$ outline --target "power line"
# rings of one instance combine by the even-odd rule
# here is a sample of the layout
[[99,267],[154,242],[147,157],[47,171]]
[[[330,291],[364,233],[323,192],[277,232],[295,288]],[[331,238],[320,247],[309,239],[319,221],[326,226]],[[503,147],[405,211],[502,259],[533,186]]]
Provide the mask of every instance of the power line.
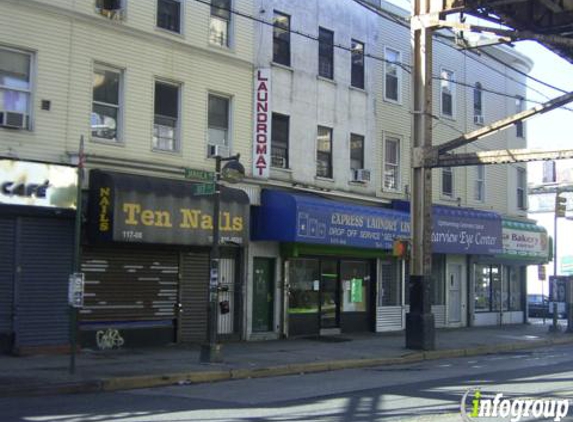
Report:
[[[514,71],[531,80],[562,93],[566,93],[567,91],[547,83],[505,63],[481,48],[476,48],[480,53],[495,61],[505,67]],[[462,54],[466,57],[489,68],[491,70],[527,88],[548,99],[551,98],[543,93],[514,78],[503,73],[497,69],[474,57],[468,56],[466,52],[462,50]],[[409,25],[402,22],[394,18],[390,18],[380,10],[370,5],[365,4],[363,0],[352,0],[356,3],[361,5],[381,17],[392,21],[393,22],[405,27],[409,29]],[[440,43],[459,52],[460,51],[449,43],[440,40],[437,38],[442,37],[451,41],[451,38],[439,33],[435,33],[435,40]],[[568,109],[569,111],[573,111],[573,110]]]
[[[360,0],[352,0],[356,3],[381,17],[397,24],[405,28],[409,29],[409,25],[405,19],[393,14],[384,12]],[[414,66],[404,63],[391,61],[384,58],[369,53],[363,52],[363,57],[397,66],[409,74]],[[218,8],[224,10],[241,17],[252,20],[271,27],[276,27],[274,23],[234,9],[218,6]],[[479,60],[474,57],[468,56],[465,51],[461,51],[464,56],[477,62],[495,72],[523,86],[528,87],[524,83]],[[315,42],[320,42],[319,38],[310,34],[297,30],[280,28],[283,31],[297,35]],[[516,99],[519,95],[513,95],[481,87],[483,91],[496,95]],[[334,43],[331,45],[335,48],[352,53],[354,50],[350,47]],[[469,84],[453,80],[447,80],[451,83],[469,88],[476,88]],[[503,66],[529,77],[528,75],[498,60],[495,60]],[[437,42],[455,50],[457,52],[461,52],[448,42],[442,41],[436,38]],[[210,0],[194,0],[207,6],[211,6]],[[451,38],[441,34],[436,34],[436,37],[442,37],[448,39],[451,43]],[[438,76],[432,75],[432,79],[437,80],[445,80]],[[528,100],[529,102],[541,104],[542,102],[532,100]],[[549,98],[543,93],[536,91],[540,95]],[[569,111],[573,110],[566,107],[562,107]],[[492,56],[480,50],[489,57]]]

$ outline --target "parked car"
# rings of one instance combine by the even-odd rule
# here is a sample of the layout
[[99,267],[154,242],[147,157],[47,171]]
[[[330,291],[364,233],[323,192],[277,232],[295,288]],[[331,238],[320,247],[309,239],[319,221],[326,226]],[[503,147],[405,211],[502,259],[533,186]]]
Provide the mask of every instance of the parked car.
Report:
[[548,296],[540,294],[528,294],[528,313],[529,317],[533,317],[548,318],[551,316],[549,310],[549,300]]

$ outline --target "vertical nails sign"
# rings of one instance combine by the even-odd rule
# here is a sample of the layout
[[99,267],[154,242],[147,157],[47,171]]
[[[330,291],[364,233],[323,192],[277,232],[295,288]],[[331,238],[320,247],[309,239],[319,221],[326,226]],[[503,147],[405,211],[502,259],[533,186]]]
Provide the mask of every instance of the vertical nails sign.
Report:
[[268,69],[258,69],[255,71],[254,90],[254,131],[253,154],[253,177],[267,179],[269,176],[269,172],[271,156],[271,112],[271,71]]

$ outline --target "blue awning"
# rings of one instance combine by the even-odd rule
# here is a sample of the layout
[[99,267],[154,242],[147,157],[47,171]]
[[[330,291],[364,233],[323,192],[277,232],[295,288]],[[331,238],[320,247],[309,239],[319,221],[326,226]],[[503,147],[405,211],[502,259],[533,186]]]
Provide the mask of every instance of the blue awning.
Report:
[[281,191],[263,190],[261,194],[261,207],[252,207],[251,226],[251,239],[257,241],[265,241],[293,242],[381,249],[391,249],[393,240],[397,238],[405,238],[409,236],[409,213],[381,207],[357,205],[331,200],[308,194],[295,194]]
[[[502,218],[500,214],[493,212],[457,207],[451,207],[439,205],[432,205],[432,249],[434,253],[453,254],[492,255],[501,253],[503,247],[502,242]],[[395,209],[410,212],[410,202],[396,200],[393,204]]]

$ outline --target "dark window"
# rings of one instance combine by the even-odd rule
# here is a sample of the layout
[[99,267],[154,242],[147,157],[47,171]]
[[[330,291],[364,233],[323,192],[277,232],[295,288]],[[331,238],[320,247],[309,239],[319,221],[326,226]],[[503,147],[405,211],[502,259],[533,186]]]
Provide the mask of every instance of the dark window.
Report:
[[160,150],[170,151],[174,151],[178,150],[177,132],[179,108],[179,86],[160,82],[155,82],[155,89],[154,124],[153,148]]
[[180,1],[176,0],[158,0],[157,15],[157,26],[180,34],[180,19],[181,5]]
[[[31,82],[31,65],[32,57],[30,54],[13,50],[0,48],[0,110],[24,115],[21,120],[26,128],[27,122],[26,115],[29,119],[32,89]],[[1,125],[5,122],[0,122]]]
[[482,108],[482,87],[481,83],[477,82],[475,85],[474,90],[474,116],[481,116],[483,115]]
[[333,67],[334,45],[334,33],[331,31],[323,28],[319,28],[319,75],[326,78],[333,79]]
[[444,196],[451,197],[453,196],[453,172],[451,167],[444,167],[442,170],[442,193]]
[[352,40],[351,47],[351,85],[354,87],[364,89],[364,44],[356,40]]
[[290,66],[290,16],[275,11],[273,21],[274,28],[273,29],[273,61],[276,63],[282,64],[286,66]]
[[386,49],[385,54],[385,92],[384,90],[385,99],[393,101],[400,101],[400,66],[401,58],[399,52],[391,49]]
[[92,136],[95,137],[118,141],[118,137],[120,113],[120,102],[119,104],[121,74],[119,70],[98,66],[94,69],[93,90],[93,101],[91,119],[91,126]]
[[364,137],[360,135],[351,134],[350,139],[350,162],[351,170],[356,170],[364,168]]
[[272,118],[271,166],[279,168],[289,168],[288,152],[289,142],[289,116],[273,113]]
[[525,199],[526,191],[526,171],[522,168],[517,168],[517,203],[518,209],[523,210],[526,208],[526,197]]
[[328,178],[333,178],[332,157],[332,129],[320,126],[318,127],[317,146],[317,176]]
[[229,144],[228,134],[229,128],[229,99],[227,98],[215,95],[209,95],[208,114],[209,145],[223,145],[228,146]]
[[453,87],[454,73],[445,69],[441,71],[441,111],[442,115],[453,117],[454,112],[453,107],[454,94]]
[[[515,123],[516,131],[516,136],[522,138],[524,137],[524,125],[523,121],[519,121]],[[517,97],[516,100],[516,113],[520,113],[520,112],[524,111],[524,99],[521,97]]]
[[225,47],[229,47],[229,39],[231,16],[231,0],[211,0],[210,34],[210,42],[217,45]]

